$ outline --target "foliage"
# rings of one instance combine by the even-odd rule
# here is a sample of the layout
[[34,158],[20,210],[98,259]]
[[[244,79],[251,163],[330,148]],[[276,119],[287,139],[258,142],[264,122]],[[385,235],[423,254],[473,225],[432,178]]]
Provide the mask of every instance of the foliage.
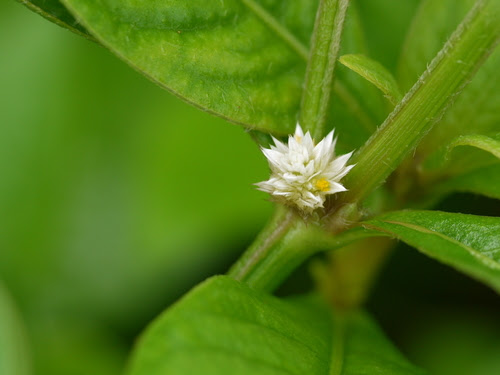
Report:
[[[271,135],[280,139],[293,132],[297,120],[318,140],[335,127],[340,152],[355,150],[352,170],[342,181],[349,191],[331,196],[323,209],[305,216],[293,208],[277,205],[270,221],[225,276],[212,277],[193,289],[158,317],[143,333],[128,361],[127,375],[208,373],[267,374],[421,374],[426,372],[409,363],[385,336],[364,303],[396,239],[500,293],[500,217],[432,210],[453,192],[465,192],[500,199],[499,77],[500,6],[497,0],[389,1],[354,0],[284,1],[272,0],[170,1],[121,0],[21,0],[23,4],[49,20],[94,42],[92,50],[103,46],[146,77],[183,100],[223,120],[181,107],[172,98],[168,112],[161,109],[165,99],[138,80],[129,85],[110,81],[105,99],[111,110],[102,112],[96,129],[108,129],[107,144],[91,148],[91,153],[114,153],[127,163],[111,160],[94,174],[85,171],[85,160],[76,165],[53,151],[54,147],[67,148],[67,155],[95,130],[76,119],[66,130],[55,129],[53,137],[32,137],[33,148],[46,148],[49,159],[60,170],[80,170],[69,180],[55,173],[45,177],[36,169],[41,161],[26,156],[25,170],[43,182],[40,190],[53,193],[47,202],[31,196],[26,208],[0,198],[0,208],[12,218],[1,225],[7,243],[21,243],[22,251],[0,253],[0,275],[20,303],[30,330],[36,373],[71,373],[72,361],[58,365],[58,352],[80,352],[96,360],[79,364],[89,373],[117,373],[126,351],[104,326],[148,319],[167,302],[152,298],[148,291],[157,289],[170,302],[189,286],[222,269],[239,248],[218,249],[231,238],[247,240],[269,211],[245,185],[266,178],[264,160],[248,140],[227,135],[223,119],[242,126],[260,146],[268,146]],[[1,375],[31,373],[22,326],[9,298],[0,289],[0,327],[7,327],[0,346],[12,350],[0,358]],[[311,257],[316,257],[310,271],[317,287],[300,296],[281,298],[269,295]],[[1,154],[0,166],[11,179],[2,197],[28,185],[6,162],[18,149],[11,147]],[[118,144],[114,143],[118,119],[134,125]],[[72,92],[79,106],[95,94],[80,87]],[[61,197],[77,209],[49,211]],[[50,237],[55,225],[68,233],[62,240]],[[22,224],[29,224],[34,219],[35,236],[26,236]],[[63,104],[48,108],[67,120]],[[48,244],[46,253],[36,252],[40,242]],[[93,316],[91,328],[82,316]],[[483,374],[499,368],[494,362]],[[161,127],[164,118],[171,118],[169,126]],[[102,217],[87,214],[96,208]],[[107,193],[95,194],[96,185]],[[25,280],[29,273],[37,282]],[[122,68],[111,64],[108,71]]]

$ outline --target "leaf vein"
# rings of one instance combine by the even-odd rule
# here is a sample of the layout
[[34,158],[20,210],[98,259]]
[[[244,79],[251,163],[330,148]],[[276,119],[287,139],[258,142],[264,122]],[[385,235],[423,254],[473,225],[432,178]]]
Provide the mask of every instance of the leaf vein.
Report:
[[489,267],[495,269],[500,270],[500,263],[499,263],[473,248],[455,239],[444,234],[421,226],[414,224],[406,223],[397,221],[381,220],[383,222],[402,226],[422,233],[434,235],[452,243],[462,248],[479,260],[484,264]]

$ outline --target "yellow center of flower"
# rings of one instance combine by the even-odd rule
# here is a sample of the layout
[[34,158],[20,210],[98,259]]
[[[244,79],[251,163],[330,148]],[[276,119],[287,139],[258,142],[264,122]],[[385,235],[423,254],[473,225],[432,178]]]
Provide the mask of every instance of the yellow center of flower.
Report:
[[330,183],[324,178],[317,180],[315,183],[316,188],[321,191],[323,192],[327,192],[328,191],[330,187]]

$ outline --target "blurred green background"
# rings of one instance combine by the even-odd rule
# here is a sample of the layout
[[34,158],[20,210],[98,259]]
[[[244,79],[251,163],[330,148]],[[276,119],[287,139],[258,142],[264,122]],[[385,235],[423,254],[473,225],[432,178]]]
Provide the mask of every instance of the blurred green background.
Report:
[[[223,273],[264,223],[272,208],[265,195],[252,188],[252,183],[268,178],[267,163],[244,130],[189,106],[146,80],[104,49],[42,19],[14,1],[0,2],[0,280],[6,288],[0,287],[0,375],[10,375],[7,356],[20,355],[37,375],[119,375],[134,341],[144,325],[196,283],[215,273]],[[476,283],[401,246],[388,265],[369,305],[388,333],[413,361],[439,374],[491,375],[500,372],[500,306],[498,296]],[[377,8],[369,1],[363,1],[362,15],[369,29],[370,44],[383,46],[370,52],[392,70],[396,65],[398,47],[404,36],[404,32],[418,1],[385,0],[399,16],[387,17],[384,29],[373,22]],[[466,210],[465,201],[480,215],[492,211],[492,201],[464,195],[449,199],[441,208],[449,210]],[[297,290],[307,282],[304,268],[294,276],[281,293]]]
[[117,374],[132,341],[145,323],[194,284],[215,273],[222,273],[265,221],[272,208],[265,195],[252,188],[252,183],[265,179],[268,173],[265,159],[243,129],[191,107],[149,82],[99,46],[50,23],[12,0],[0,4],[0,277],[15,300],[28,328],[37,374]]

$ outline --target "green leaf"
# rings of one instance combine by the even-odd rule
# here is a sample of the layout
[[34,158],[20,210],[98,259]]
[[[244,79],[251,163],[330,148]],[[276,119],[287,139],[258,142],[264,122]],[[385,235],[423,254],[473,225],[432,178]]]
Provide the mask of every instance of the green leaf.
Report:
[[175,305],[159,317],[147,330],[139,342],[129,367],[128,375],[201,374],[260,374],[264,375],[307,374],[326,374],[337,375],[382,373],[386,375],[407,374],[422,374],[422,372],[408,363],[387,340],[372,320],[364,313],[356,313],[346,316],[332,315],[328,306],[314,297],[301,297],[284,301],[256,291],[228,277],[223,276],[210,279],[197,287]]
[[63,0],[66,5],[97,39],[132,66],[163,87],[195,105],[217,115],[252,128],[280,134],[292,133],[296,122],[302,87],[308,43],[314,21],[317,1],[303,0],[294,2],[241,0],[206,1],[202,0],[189,1],[177,0],[166,2],[140,0],[136,1],[128,0],[117,2],[110,0]]
[[[417,159],[423,160],[436,149],[460,135],[473,134],[486,134],[497,130],[500,122],[500,113],[498,109],[500,105],[500,76],[498,69],[500,62],[500,50],[496,49],[457,99],[450,111],[444,116],[439,126],[432,130],[420,145],[416,155]],[[426,68],[435,54],[442,46],[457,25],[474,4],[474,0],[424,0],[421,5],[408,34],[400,61],[399,70],[400,82],[405,88],[409,87]],[[498,16],[493,16],[492,21],[497,23]],[[466,63],[462,59],[459,63]]]
[[95,40],[88,32],[71,14],[59,0],[16,0],[28,8],[54,23],[88,39]]
[[500,37],[500,25],[497,21],[500,11],[497,1],[479,0],[451,36],[427,69],[382,125],[353,157],[352,162],[357,164],[343,181],[348,190],[342,197],[342,203],[358,202],[382,183],[417,146],[427,133],[440,119],[452,103],[455,96],[459,94],[488,56]]
[[500,159],[500,132],[494,136],[490,137],[482,135],[473,135],[463,136],[459,137],[452,142],[450,144],[448,147],[447,158],[454,148],[458,146],[471,146],[488,152]]
[[460,271],[487,284],[500,293],[500,218],[469,215],[431,211],[401,211],[388,214],[362,223],[365,228],[375,230],[397,238],[416,248],[425,254],[455,268]]
[[7,292],[0,282],[0,375],[27,375],[31,373],[30,357],[27,342],[26,335],[20,319],[11,299]]
[[[192,104],[228,120],[251,128],[283,135],[293,132],[297,119],[308,51],[318,1],[299,0],[294,2],[240,0],[228,0],[213,2],[198,0],[194,2],[172,1],[167,5],[160,6],[142,1],[136,2],[126,1],[115,7],[111,0],[98,1],[64,0],[67,5],[100,41],[132,66],[160,85]],[[373,95],[358,80],[340,72],[334,88],[335,94],[331,119],[332,126],[345,136],[338,140],[343,151],[349,151],[361,145],[376,127],[380,113],[379,98]],[[346,20],[342,53],[364,52],[363,31],[353,3]]]
[[[436,169],[438,174],[443,175],[456,175],[466,173],[473,169],[481,167],[488,163],[495,162],[500,158],[500,132],[489,136],[477,134],[460,136],[454,139],[449,143],[443,146],[430,155],[427,159],[421,166],[419,171],[423,178],[430,174],[436,174]],[[469,146],[475,149],[460,147],[458,146]]]
[[382,65],[378,62],[360,54],[351,54],[347,55],[341,56],[339,60],[345,66],[354,71],[373,84],[384,93],[387,99],[395,106],[402,98],[397,82],[390,72]]

